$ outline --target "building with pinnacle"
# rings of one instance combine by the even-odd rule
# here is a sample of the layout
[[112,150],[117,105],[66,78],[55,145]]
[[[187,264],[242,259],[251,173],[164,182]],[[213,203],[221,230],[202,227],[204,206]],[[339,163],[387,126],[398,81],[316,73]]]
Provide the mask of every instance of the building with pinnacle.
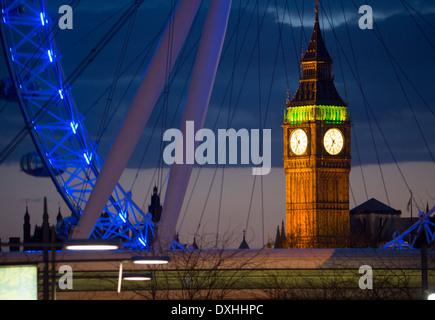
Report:
[[296,248],[339,248],[348,247],[350,230],[349,215],[349,176],[351,168],[351,126],[347,106],[335,88],[332,67],[332,61],[323,39],[319,24],[318,9],[316,9],[314,29],[306,52],[301,61],[300,84],[292,99],[287,101],[284,123],[284,169],[286,177],[286,219],[287,247]]

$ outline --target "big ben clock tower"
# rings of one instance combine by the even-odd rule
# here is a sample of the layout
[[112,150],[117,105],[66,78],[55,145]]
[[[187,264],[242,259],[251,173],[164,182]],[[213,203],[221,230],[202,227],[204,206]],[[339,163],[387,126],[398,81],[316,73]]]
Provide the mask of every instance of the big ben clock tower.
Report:
[[342,99],[335,88],[332,70],[332,60],[325,45],[319,25],[318,12],[317,8],[314,28],[308,48],[302,60],[299,88],[291,100],[288,100],[283,127],[284,131],[284,169],[286,177],[286,226],[288,242],[288,247],[297,248],[342,248],[348,246],[349,236],[349,177],[351,166],[351,126],[346,104]]

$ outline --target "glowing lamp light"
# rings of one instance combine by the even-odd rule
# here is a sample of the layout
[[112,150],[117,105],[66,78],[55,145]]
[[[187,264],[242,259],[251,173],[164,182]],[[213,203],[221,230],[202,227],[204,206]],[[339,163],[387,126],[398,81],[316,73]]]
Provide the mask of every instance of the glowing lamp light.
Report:
[[168,264],[170,261],[171,263],[171,258],[166,256],[152,256],[148,257],[142,256],[134,256],[136,257],[132,257],[131,260],[134,264],[154,264],[152,265],[159,264]]
[[433,292],[429,294],[428,293],[427,300],[435,300],[435,293]]
[[151,274],[123,274],[122,276],[123,280],[134,281],[148,281],[152,279],[153,277],[153,275]]
[[121,240],[100,240],[78,239],[74,240],[69,240],[64,243],[64,249],[74,251],[102,251],[117,250],[123,248]]

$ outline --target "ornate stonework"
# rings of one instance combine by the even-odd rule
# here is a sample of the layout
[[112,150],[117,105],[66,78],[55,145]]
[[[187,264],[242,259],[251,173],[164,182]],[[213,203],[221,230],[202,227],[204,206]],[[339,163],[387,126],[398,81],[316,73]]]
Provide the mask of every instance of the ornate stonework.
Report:
[[[283,124],[284,134],[284,169],[286,177],[286,215],[287,247],[298,248],[340,248],[347,247],[349,242],[349,177],[351,166],[351,126],[346,104],[339,95],[335,87],[332,72],[332,61],[327,50],[320,31],[318,16],[316,11],[316,19],[312,37],[306,53],[302,60],[300,85],[292,100],[288,100]],[[297,129],[302,129],[304,133],[293,134]],[[328,133],[329,129],[337,129]]]

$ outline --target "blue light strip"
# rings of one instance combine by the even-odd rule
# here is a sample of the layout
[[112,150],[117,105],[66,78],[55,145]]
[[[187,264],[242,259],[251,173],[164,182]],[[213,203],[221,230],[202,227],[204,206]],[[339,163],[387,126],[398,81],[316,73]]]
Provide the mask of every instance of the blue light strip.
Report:
[[141,244],[145,247],[147,246],[146,243],[146,241],[141,237],[138,238],[138,239]]
[[69,123],[71,124],[70,125],[72,129],[73,133],[74,134],[76,134],[77,133],[78,123],[76,123],[73,121]]
[[48,56],[51,63],[53,62],[52,51],[50,50],[46,51],[48,52]]
[[87,153],[83,153],[83,155],[85,159],[87,164],[90,165],[90,163],[92,159],[92,154],[88,155]]
[[124,211],[123,211],[119,213],[119,216],[124,223],[125,223],[127,222],[126,217],[127,217],[127,213]]

